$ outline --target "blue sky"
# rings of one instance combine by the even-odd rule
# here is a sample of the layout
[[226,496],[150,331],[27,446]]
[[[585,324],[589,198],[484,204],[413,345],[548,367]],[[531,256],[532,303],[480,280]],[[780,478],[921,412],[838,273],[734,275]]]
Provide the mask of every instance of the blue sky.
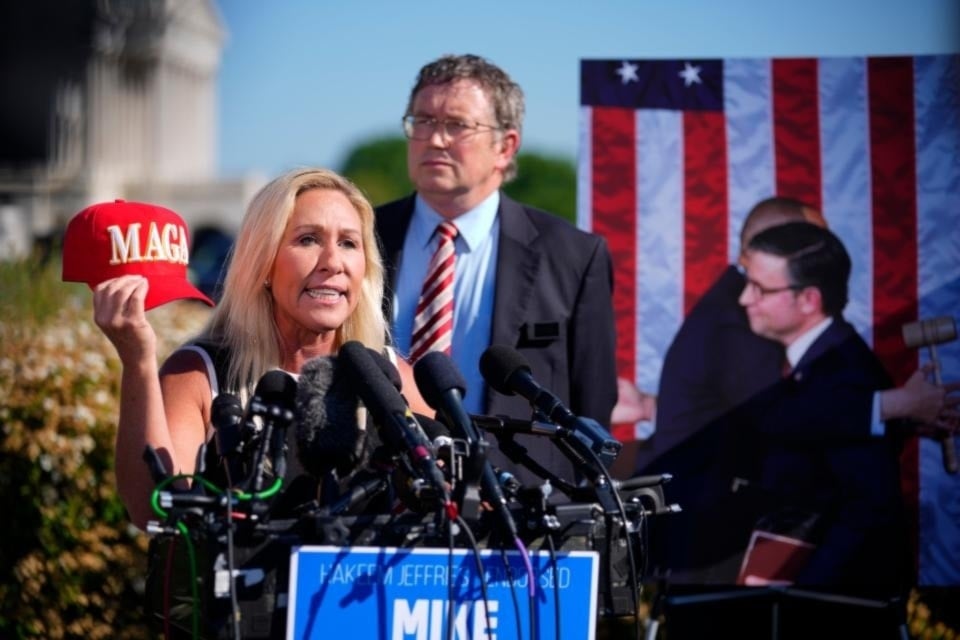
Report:
[[350,147],[379,134],[397,134],[408,94],[420,66],[445,53],[477,53],[504,67],[525,90],[527,110],[523,148],[576,158],[580,58],[673,58],[923,54],[960,52],[960,0],[618,0],[489,1],[480,3],[308,0],[216,0],[228,32],[219,81],[219,170],[227,178],[256,172],[269,178],[291,167],[310,164],[338,169]]

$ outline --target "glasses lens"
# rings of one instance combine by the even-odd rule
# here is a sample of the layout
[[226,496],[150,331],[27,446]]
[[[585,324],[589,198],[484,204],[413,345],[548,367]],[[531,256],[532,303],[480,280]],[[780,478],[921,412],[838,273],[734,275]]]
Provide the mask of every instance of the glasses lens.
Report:
[[432,136],[434,131],[438,126],[442,126],[442,123],[431,118],[418,117],[412,116],[407,116],[403,119],[404,131],[408,138],[418,140],[427,140]]

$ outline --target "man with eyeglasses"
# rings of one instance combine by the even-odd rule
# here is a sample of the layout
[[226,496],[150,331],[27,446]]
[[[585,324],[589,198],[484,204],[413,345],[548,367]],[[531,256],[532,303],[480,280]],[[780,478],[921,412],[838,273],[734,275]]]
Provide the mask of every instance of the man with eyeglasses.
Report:
[[[396,347],[404,356],[421,350],[417,308],[431,260],[441,241],[436,229],[444,221],[453,222],[455,256],[451,339],[427,347],[449,345],[450,355],[467,380],[465,403],[469,412],[524,418],[532,415],[529,404],[518,396],[504,396],[487,388],[477,368],[481,354],[493,343],[514,347],[530,364],[534,378],[576,413],[607,426],[617,395],[611,259],[604,239],[580,230],[558,217],[514,201],[501,192],[501,186],[516,175],[516,155],[521,144],[524,109],[523,91],[501,68],[476,55],[447,55],[425,65],[420,71],[408,101],[402,127],[408,140],[408,172],[416,191],[413,195],[377,208],[377,227],[386,267],[387,308]],[[537,462],[567,481],[576,475],[572,466],[551,441],[531,436],[515,436]],[[541,479],[507,460],[493,441],[487,456],[493,464],[513,471],[524,484],[541,483]]]
[[[656,429],[652,437],[640,444],[635,453],[636,474],[673,473],[674,479],[667,487],[671,501],[679,502],[684,512],[654,522],[651,565],[656,572],[667,574],[674,585],[732,584],[736,581],[745,546],[744,532],[753,526],[754,515],[744,480],[736,469],[737,459],[727,446],[727,428],[738,420],[738,410],[781,380],[786,357],[783,343],[752,331],[746,311],[739,301],[746,288],[760,299],[783,294],[773,283],[749,281],[745,275],[746,250],[755,235],[787,223],[806,222],[825,227],[827,223],[819,211],[793,198],[771,197],[758,202],[746,215],[740,232],[740,264],[729,266],[694,306],[675,335],[665,357],[658,390]],[[927,423],[936,421],[947,405],[946,391],[925,380],[922,372],[917,372],[904,387],[876,393],[875,411],[855,423],[859,433],[880,436],[885,432],[882,420],[903,417]]]
[[[683,511],[652,523],[651,569],[669,575],[674,584],[731,584],[735,581],[743,547],[738,528],[731,522],[734,515],[729,509],[723,522],[715,522],[707,545],[699,536],[696,524],[703,509],[710,509],[730,491],[713,477],[721,442],[712,441],[721,437],[721,430],[709,428],[724,421],[734,409],[779,380],[784,353],[782,345],[752,333],[738,298],[745,284],[742,264],[729,265],[688,313],[665,355],[656,400],[656,427],[652,436],[645,441],[625,446],[622,456],[633,454],[636,475],[671,473],[674,479],[666,488],[671,502],[679,503]],[[801,220],[826,226],[821,212],[793,198],[769,197],[755,204],[745,217],[740,234],[741,252],[758,232],[777,225]]]
[[[781,582],[849,590],[865,595],[899,596],[908,583],[906,523],[901,505],[899,464],[900,438],[872,436],[863,426],[871,421],[876,393],[893,385],[875,354],[841,314],[847,302],[851,260],[840,240],[828,230],[805,223],[792,223],[765,230],[751,239],[744,257],[746,284],[740,297],[753,332],[783,345],[792,370],[784,380],[750,404],[735,442],[756,452],[754,486],[764,529],[772,534],[794,536],[814,546],[790,573],[774,577]],[[772,579],[768,574],[745,579],[756,584]]]

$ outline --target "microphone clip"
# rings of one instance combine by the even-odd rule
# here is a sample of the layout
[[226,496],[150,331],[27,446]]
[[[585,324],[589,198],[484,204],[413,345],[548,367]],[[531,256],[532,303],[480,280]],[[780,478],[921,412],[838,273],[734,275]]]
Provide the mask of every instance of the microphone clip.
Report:
[[480,482],[487,456],[488,443],[482,438],[469,443],[460,439],[453,439],[454,444],[451,448],[451,457],[453,461],[453,467],[451,471],[451,479],[453,484],[452,499],[454,503],[458,505],[459,513],[468,520],[479,520],[482,510],[482,502]]

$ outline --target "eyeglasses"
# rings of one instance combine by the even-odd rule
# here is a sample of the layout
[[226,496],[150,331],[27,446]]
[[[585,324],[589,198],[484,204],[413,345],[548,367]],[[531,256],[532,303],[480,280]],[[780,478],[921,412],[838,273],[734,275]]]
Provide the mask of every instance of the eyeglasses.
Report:
[[462,139],[475,134],[483,130],[501,130],[502,127],[480,123],[471,123],[460,120],[442,120],[430,117],[408,115],[403,118],[403,127],[406,138],[414,140],[429,140],[438,129],[447,137],[454,140]]
[[756,281],[748,278],[746,281],[745,290],[749,292],[750,294],[760,298],[770,295],[790,290],[795,291],[801,290],[805,288],[804,286],[792,284],[781,287],[765,287]]

